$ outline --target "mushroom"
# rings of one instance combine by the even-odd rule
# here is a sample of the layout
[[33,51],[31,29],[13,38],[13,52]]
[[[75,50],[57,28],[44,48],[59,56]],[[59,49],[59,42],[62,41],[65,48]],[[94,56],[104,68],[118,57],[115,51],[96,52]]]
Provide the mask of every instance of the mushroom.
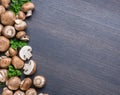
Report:
[[35,7],[33,3],[32,2],[28,2],[24,4],[23,3],[21,10],[26,13],[27,11],[27,15],[26,16],[28,17],[32,15],[32,11]]
[[13,38],[15,36],[16,32],[14,27],[12,26],[5,26],[3,29],[2,34],[7,38]]
[[48,95],[50,94],[40,93],[37,95]]
[[6,51],[5,55],[9,57],[9,56],[13,57],[13,56],[17,55],[17,50],[16,50],[11,47],[10,47],[8,51]]
[[21,31],[16,34],[16,38],[24,41],[29,41],[29,37],[26,33],[25,31]]
[[19,90],[15,91],[14,95],[24,95],[26,94],[22,91]]
[[33,82],[34,86],[38,88],[43,88],[45,86],[46,80],[44,76],[42,76],[38,75],[40,76],[35,76]]
[[19,55],[22,60],[29,60],[32,56],[32,52],[31,54],[32,50],[32,47],[30,46],[25,46],[21,48],[19,52]]
[[3,25],[1,23],[0,26],[0,36],[3,28]]
[[22,69],[24,65],[24,61],[19,58],[18,56],[14,56],[13,58],[12,56],[12,65],[17,69]]
[[0,69],[0,82],[6,82],[8,78],[7,71],[6,69]]
[[31,75],[35,73],[36,71],[36,63],[32,60],[30,60],[29,63],[26,63],[23,68],[24,72],[22,72],[26,75]]
[[14,26],[17,31],[22,31],[26,29],[27,27],[27,23],[24,21],[20,19],[16,19],[15,21],[15,25]]
[[37,95],[37,91],[33,88],[31,88],[27,90],[25,95]]
[[25,20],[26,16],[24,12],[20,11],[19,10],[17,17],[16,15],[17,19]]
[[0,17],[1,15],[1,14],[5,12],[6,11],[4,7],[5,6],[0,5]]
[[5,38],[4,36],[0,36],[0,52],[6,52],[4,51],[8,50],[9,46],[10,46],[10,42],[9,39]]
[[10,4],[11,0],[0,0],[1,4],[6,8],[10,7],[9,6],[9,2]]
[[26,78],[21,82],[20,87],[20,89],[26,91],[24,90],[28,90],[31,86],[32,84],[32,80],[30,78]]
[[7,11],[3,13],[2,12],[1,19],[1,23],[4,25],[13,25],[16,18],[15,14],[11,11]]
[[13,95],[13,91],[9,90],[6,86],[3,90],[2,95]]
[[12,60],[10,60],[12,59],[7,57],[7,56],[4,56],[0,57],[0,67],[3,68],[8,68],[8,67],[11,63]]
[[6,83],[6,84],[10,90],[17,90],[19,88],[21,81],[19,77],[13,77],[9,79]]

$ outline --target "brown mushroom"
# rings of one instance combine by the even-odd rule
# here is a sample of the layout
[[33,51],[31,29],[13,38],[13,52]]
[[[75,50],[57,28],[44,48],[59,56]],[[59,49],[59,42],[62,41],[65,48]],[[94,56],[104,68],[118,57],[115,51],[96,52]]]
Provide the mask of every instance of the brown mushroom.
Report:
[[24,61],[19,58],[18,56],[14,56],[13,58],[12,56],[12,65],[17,69],[22,69],[24,65]]
[[4,7],[5,6],[0,5],[0,17],[1,15],[1,14],[5,12],[6,11]]
[[42,76],[38,75],[40,76],[35,76],[33,82],[34,86],[38,88],[43,88],[45,86],[46,80],[44,76]]
[[14,95],[24,95],[26,94],[22,91],[19,90],[15,91]]
[[5,55],[9,57],[9,56],[12,57],[17,55],[17,50],[16,50],[11,47],[10,47],[8,51],[6,51]]
[[10,42],[9,39],[5,38],[4,36],[0,36],[0,52],[6,52],[4,51],[8,50],[9,46],[10,46]]
[[0,82],[6,82],[8,78],[8,74],[6,69],[0,69]]
[[10,4],[11,0],[0,0],[1,4],[6,8],[10,7],[9,6],[9,2]]
[[16,18],[15,14],[11,11],[8,11],[4,12],[1,16],[1,23],[4,25],[13,25]]
[[28,90],[31,86],[32,84],[32,80],[30,78],[26,78],[21,82],[20,87],[20,89],[26,91],[24,90]]
[[11,58],[5,56],[1,56],[3,57],[0,57],[0,67],[3,68],[8,68],[8,67],[11,63]]
[[1,23],[0,25],[0,36],[1,34],[3,29],[3,25]]
[[7,38],[13,38],[15,36],[16,32],[14,27],[12,26],[5,26],[3,29],[2,34]]
[[19,88],[21,81],[19,77],[13,77],[9,79],[6,83],[7,87],[11,90],[17,90]]
[[17,19],[25,20],[26,16],[24,12],[20,11],[19,10],[17,17],[16,15]]
[[16,38],[24,41],[29,41],[29,37],[26,33],[25,31],[21,31],[16,34]]
[[26,91],[26,95],[37,95],[37,91],[33,88],[31,88]]
[[3,90],[2,95],[13,95],[13,91],[9,90],[6,86]]

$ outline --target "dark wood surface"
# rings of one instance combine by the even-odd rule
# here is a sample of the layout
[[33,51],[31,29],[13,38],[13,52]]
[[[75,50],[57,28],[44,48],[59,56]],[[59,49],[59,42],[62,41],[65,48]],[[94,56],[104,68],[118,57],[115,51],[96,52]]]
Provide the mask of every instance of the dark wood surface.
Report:
[[30,45],[33,47],[33,58],[37,63],[38,66],[36,75],[40,74],[45,76],[47,80],[47,84],[45,88],[37,91],[49,93],[51,95],[120,95],[120,0],[33,0],[36,6],[35,10],[32,17],[27,20],[29,26],[27,30],[31,37]]

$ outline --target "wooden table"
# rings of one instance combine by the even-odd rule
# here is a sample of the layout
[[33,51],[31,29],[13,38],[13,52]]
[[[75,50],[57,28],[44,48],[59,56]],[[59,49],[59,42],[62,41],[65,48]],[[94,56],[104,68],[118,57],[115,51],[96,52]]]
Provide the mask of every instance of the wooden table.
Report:
[[49,93],[51,95],[120,95],[120,0],[33,0],[36,6],[35,10],[32,17],[27,20],[28,24],[28,30],[27,28],[28,33],[31,37],[30,45],[33,47],[33,59],[37,62],[37,66],[38,66],[36,75],[40,74],[45,76],[47,80],[47,84],[45,88],[37,91]]

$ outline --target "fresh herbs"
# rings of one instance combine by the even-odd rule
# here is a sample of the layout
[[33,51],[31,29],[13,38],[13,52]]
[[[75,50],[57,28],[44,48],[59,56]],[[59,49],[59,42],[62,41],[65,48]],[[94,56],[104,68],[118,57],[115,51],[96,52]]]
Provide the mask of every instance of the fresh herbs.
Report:
[[10,9],[16,14],[21,10],[21,6],[25,3],[30,1],[32,0],[12,0],[11,2]]
[[11,39],[10,42],[12,48],[16,50],[19,48],[23,48],[22,47],[27,45],[27,42],[18,40],[16,39]]
[[8,77],[11,77],[9,78],[16,76],[21,76],[22,75],[21,71],[16,69],[11,65],[8,67]]

